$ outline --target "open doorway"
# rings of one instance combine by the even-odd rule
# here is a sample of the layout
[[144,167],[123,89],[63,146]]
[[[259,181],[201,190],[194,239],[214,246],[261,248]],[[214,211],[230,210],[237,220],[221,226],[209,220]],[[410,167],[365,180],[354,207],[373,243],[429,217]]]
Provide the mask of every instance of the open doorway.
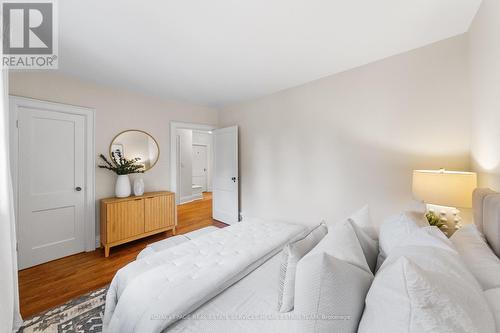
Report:
[[182,204],[191,202],[205,198],[211,197],[212,187],[212,183],[211,178],[213,166],[212,157],[212,131],[185,129],[176,129],[177,156],[178,158],[177,168],[178,172],[177,181],[178,204]]
[[[202,220],[206,224],[218,221],[227,224],[239,222],[239,188],[238,165],[238,130],[236,126],[220,129],[207,125],[171,122],[171,190],[176,193],[176,199],[179,221],[184,221],[191,224],[199,224]],[[184,227],[179,224],[178,229]]]

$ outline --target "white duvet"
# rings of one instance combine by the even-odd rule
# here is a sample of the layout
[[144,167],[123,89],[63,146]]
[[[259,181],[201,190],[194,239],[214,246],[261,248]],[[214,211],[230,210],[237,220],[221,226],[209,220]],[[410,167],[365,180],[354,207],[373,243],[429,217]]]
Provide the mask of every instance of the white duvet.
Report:
[[258,220],[250,220],[219,230],[146,257],[131,263],[118,271],[111,284],[107,296],[103,323],[105,332],[138,332],[142,333],[159,332],[182,317],[187,315],[250,272],[281,249],[290,240],[304,235],[306,228],[299,225],[277,222],[266,222]]

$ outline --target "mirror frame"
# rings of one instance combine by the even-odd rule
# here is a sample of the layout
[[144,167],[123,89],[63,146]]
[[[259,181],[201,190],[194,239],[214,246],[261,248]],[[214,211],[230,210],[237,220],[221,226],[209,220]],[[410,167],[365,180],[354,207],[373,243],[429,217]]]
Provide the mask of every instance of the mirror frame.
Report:
[[108,154],[110,159],[112,159],[111,153],[112,151],[112,147],[113,143],[117,137],[124,133],[129,132],[141,132],[147,135],[152,138],[156,145],[158,149],[158,154],[155,162],[147,169],[144,171],[146,172],[152,169],[157,163],[159,159],[160,155],[160,147],[157,141],[152,135],[145,131],[137,129],[129,129],[120,132],[114,136],[109,145],[109,150]]

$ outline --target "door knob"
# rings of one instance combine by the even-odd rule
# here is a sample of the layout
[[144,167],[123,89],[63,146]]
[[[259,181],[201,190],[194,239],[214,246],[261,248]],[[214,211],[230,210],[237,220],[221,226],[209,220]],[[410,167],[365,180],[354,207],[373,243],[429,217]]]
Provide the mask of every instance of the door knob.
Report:
[[233,182],[236,182],[236,177],[233,177],[231,178]]
[[80,191],[83,189],[80,187],[76,187],[75,189],[76,191]]

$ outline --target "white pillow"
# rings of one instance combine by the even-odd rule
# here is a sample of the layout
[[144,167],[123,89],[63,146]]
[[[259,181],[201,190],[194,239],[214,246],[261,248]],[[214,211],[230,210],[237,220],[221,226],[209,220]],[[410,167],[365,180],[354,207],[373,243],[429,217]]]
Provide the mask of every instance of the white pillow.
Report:
[[473,332],[482,333],[495,332],[495,325],[493,317],[485,298],[481,291],[470,285],[466,281],[459,278],[450,278],[450,276],[439,271],[426,270],[405,257],[399,257],[397,261],[381,270],[375,278],[366,298],[366,306],[360,324],[358,332],[379,332],[418,333],[422,332],[445,333]]
[[480,233],[475,225],[471,224],[464,227],[455,232],[450,239],[463,260],[465,264],[470,271],[476,278],[484,290],[495,288],[500,288],[500,259],[496,256],[488,245],[482,234]]
[[347,220],[345,220],[328,226],[328,234],[311,252],[311,254],[319,252],[324,252],[338,259],[345,261],[362,269],[368,272],[371,272],[366,260],[363,250],[360,244],[352,223]]
[[304,318],[298,323],[298,332],[317,333],[322,332],[326,333],[337,332],[353,333],[357,332],[359,321],[363,312],[365,299],[367,293],[373,280],[373,275],[357,267],[323,252],[302,258],[297,267],[296,292],[294,315]]
[[[451,242],[437,227],[433,226],[428,226],[426,227],[418,228],[411,231],[404,240],[400,242],[391,249],[391,254],[397,251],[398,247],[434,247],[439,249],[439,251],[444,250],[452,252],[458,256],[458,254],[455,250]],[[381,251],[377,259],[377,264],[376,271],[378,271],[384,262],[386,258]]]
[[404,214],[413,221],[420,227],[425,227],[430,225],[426,217],[425,212],[419,211],[406,211]]
[[384,262],[377,274],[389,267],[401,257],[405,257],[423,269],[445,275],[450,279],[464,280],[466,284],[480,291],[483,289],[475,278],[469,271],[464,264],[460,256],[450,241],[435,227],[426,227],[418,230],[413,233],[406,239],[405,244],[395,247],[388,258]]
[[378,271],[384,262],[386,258],[385,257],[383,253],[379,251],[379,253],[377,257],[377,261],[375,271],[375,273],[378,272]]
[[458,254],[454,247],[452,243],[442,231],[438,228],[434,226],[427,226],[414,230],[406,237],[404,241],[399,243],[396,247],[405,246],[413,246],[434,247],[445,250]]
[[410,212],[419,213],[423,215],[425,215],[427,210],[427,206],[424,201],[420,200],[412,200],[408,207],[406,211]]
[[376,268],[377,262],[377,258],[379,254],[379,250],[378,241],[373,239],[361,228],[357,224],[351,220],[348,220],[351,226],[357,237],[365,257],[367,263],[372,273],[374,273]]
[[370,216],[369,206],[367,204],[349,217],[348,220],[352,221],[360,228],[370,237],[375,240],[378,240],[378,234],[377,230],[373,224],[372,220]]
[[402,214],[398,217],[389,219],[381,225],[379,236],[379,245],[381,254],[383,257],[387,257],[392,249],[405,241],[406,238],[414,231],[422,227],[429,226],[427,220],[421,219],[419,214],[407,212]]
[[317,246],[301,259],[297,266],[294,314],[310,319],[304,319],[299,322],[299,332],[338,332],[355,333],[363,310],[365,297],[373,279],[373,274],[371,273],[362,250],[352,226],[347,220],[331,226],[328,233]]
[[496,288],[494,289],[490,289],[484,292],[484,294],[492,312],[495,320],[497,331],[498,332],[500,332],[500,288]]
[[286,245],[282,252],[282,262],[280,268],[280,274],[278,302],[278,311],[283,312],[287,312],[293,310],[294,300],[295,280],[296,268],[297,264],[301,258],[319,243],[323,237],[327,234],[328,230],[325,225],[321,224],[315,228],[306,236],[302,239]]

